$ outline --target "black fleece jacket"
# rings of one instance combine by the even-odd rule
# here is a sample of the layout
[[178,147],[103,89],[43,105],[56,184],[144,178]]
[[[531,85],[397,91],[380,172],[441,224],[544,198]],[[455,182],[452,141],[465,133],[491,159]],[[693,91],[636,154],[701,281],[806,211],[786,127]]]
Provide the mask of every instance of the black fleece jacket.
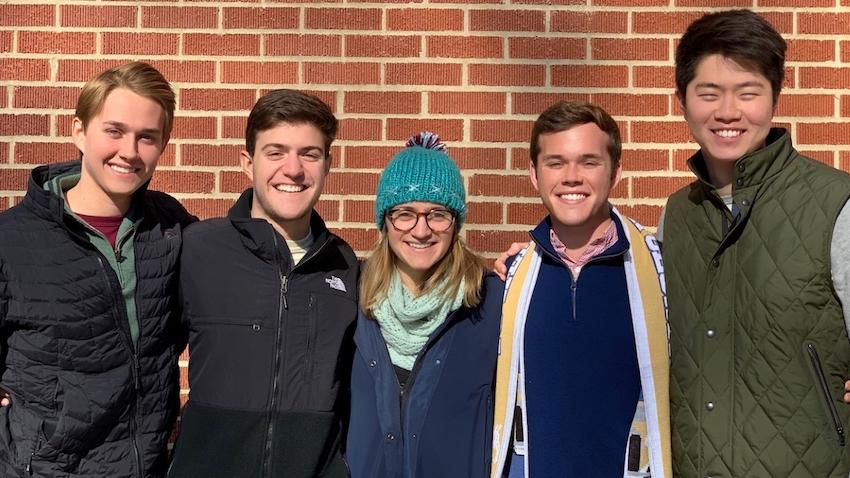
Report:
[[186,232],[181,281],[185,319],[189,326],[189,376],[190,392],[170,473],[171,477],[233,478],[347,476],[347,469],[339,451],[343,414],[347,409],[347,381],[351,365],[356,305],[358,262],[352,250],[343,240],[329,232],[316,212],[312,212],[311,229],[316,242],[294,268],[285,241],[267,221],[250,218],[253,190],[246,190],[226,217],[197,223]]

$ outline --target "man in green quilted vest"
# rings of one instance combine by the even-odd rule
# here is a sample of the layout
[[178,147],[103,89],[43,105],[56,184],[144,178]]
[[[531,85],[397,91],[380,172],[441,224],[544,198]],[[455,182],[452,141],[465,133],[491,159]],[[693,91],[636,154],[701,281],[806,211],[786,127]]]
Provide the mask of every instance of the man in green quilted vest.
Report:
[[663,258],[667,275],[671,352],[671,414],[674,476],[686,477],[818,477],[847,477],[850,467],[846,431],[850,409],[842,403],[845,381],[850,373],[850,349],[846,317],[850,316],[850,247],[846,238],[850,232],[850,175],[800,155],[793,147],[789,131],[770,127],[783,81],[786,43],[770,24],[752,11],[741,10],[707,14],[690,25],[678,45],[675,59],[677,96],[692,134],[701,148],[687,162],[698,179],[672,195],[663,218]]

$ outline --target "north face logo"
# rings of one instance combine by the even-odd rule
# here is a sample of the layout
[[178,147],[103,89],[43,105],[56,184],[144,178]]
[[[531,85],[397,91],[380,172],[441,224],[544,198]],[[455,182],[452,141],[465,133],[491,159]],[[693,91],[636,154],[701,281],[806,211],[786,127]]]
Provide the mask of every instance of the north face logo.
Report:
[[339,278],[335,276],[330,277],[325,279],[325,282],[333,289],[338,290],[342,292],[347,292],[344,282]]

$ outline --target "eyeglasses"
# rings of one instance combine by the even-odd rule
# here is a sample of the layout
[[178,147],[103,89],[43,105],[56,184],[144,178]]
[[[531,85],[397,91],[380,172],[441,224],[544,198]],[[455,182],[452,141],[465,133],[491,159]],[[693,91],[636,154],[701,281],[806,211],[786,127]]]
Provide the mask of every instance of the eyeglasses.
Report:
[[417,212],[405,209],[396,209],[388,212],[387,217],[390,222],[395,229],[401,232],[407,232],[415,228],[418,223],[421,216],[425,216],[426,224],[433,232],[444,232],[452,227],[454,220],[454,214],[450,211],[443,209],[434,209],[427,212]]

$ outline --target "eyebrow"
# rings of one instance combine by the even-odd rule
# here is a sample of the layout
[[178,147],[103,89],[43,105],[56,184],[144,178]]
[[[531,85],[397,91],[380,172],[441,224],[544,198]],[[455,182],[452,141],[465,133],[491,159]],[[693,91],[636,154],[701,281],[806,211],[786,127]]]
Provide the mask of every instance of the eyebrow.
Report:
[[[279,143],[270,143],[263,146],[261,150],[266,150],[272,148],[285,149],[289,149],[290,146]],[[324,154],[324,150],[322,147],[313,145],[314,146],[308,146],[298,149],[298,151],[306,151],[317,150],[323,154]]]
[[[752,81],[748,81],[734,85],[734,88],[737,89],[751,87],[756,87],[763,88],[765,87],[764,83],[754,80],[750,80]],[[703,82],[695,85],[695,89],[704,88],[722,89],[720,85],[712,82]]]
[[[124,130],[130,129],[127,125],[118,121],[114,121],[108,120],[103,122],[103,125],[112,126]],[[141,133],[152,134],[161,134],[161,130],[158,128],[145,128],[140,131]]]

